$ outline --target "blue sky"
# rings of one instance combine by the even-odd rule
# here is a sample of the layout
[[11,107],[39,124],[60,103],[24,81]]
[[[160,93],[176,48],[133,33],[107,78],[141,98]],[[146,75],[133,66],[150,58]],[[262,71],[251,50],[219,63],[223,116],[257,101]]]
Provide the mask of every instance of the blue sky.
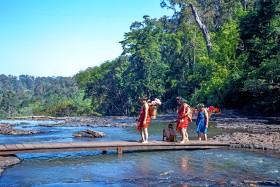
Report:
[[135,21],[143,21],[143,16],[148,15],[152,18],[159,18],[165,15],[172,15],[171,10],[163,9],[160,6],[161,0],[0,0],[0,74],[19,76],[20,75],[45,76],[72,76],[82,70],[99,65],[107,60],[113,60],[121,54],[122,48],[119,42],[124,39],[124,33],[129,31],[130,25]]

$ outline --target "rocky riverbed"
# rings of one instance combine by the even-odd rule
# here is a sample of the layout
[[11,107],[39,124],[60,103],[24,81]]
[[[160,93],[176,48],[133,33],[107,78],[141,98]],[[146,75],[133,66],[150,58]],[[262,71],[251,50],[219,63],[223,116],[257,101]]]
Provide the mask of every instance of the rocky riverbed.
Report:
[[254,117],[226,116],[224,117],[222,116],[215,119],[215,125],[217,128],[232,129],[236,132],[228,134],[224,134],[218,135],[212,138],[212,139],[224,142],[230,143],[232,147],[239,148],[261,149],[264,150],[273,150],[280,153],[280,117]]

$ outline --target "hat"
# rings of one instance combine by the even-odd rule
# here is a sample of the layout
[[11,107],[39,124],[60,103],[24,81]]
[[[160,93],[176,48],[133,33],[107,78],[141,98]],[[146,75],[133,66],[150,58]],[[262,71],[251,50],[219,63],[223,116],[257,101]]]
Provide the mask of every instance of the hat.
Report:
[[176,99],[177,100],[182,100],[182,97],[181,96],[177,96]]

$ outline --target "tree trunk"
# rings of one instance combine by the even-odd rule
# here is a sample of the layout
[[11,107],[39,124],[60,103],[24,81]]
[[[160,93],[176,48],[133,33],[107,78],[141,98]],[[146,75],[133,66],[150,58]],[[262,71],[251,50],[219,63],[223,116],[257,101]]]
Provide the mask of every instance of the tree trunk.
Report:
[[196,22],[201,30],[203,34],[206,44],[208,52],[208,56],[211,56],[212,50],[212,45],[210,39],[210,35],[206,27],[201,21],[199,16],[193,4],[191,3],[188,4],[191,6],[193,15],[195,18]]

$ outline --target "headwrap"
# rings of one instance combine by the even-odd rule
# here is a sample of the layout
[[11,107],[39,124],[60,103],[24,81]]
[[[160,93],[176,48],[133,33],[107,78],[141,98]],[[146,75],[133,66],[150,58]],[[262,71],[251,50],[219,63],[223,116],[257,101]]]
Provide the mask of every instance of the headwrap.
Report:
[[176,98],[177,100],[181,100],[182,103],[187,103],[187,100],[181,97],[182,96],[177,96]]
[[205,106],[203,105],[205,104],[201,103],[197,105],[197,108],[201,108]]

